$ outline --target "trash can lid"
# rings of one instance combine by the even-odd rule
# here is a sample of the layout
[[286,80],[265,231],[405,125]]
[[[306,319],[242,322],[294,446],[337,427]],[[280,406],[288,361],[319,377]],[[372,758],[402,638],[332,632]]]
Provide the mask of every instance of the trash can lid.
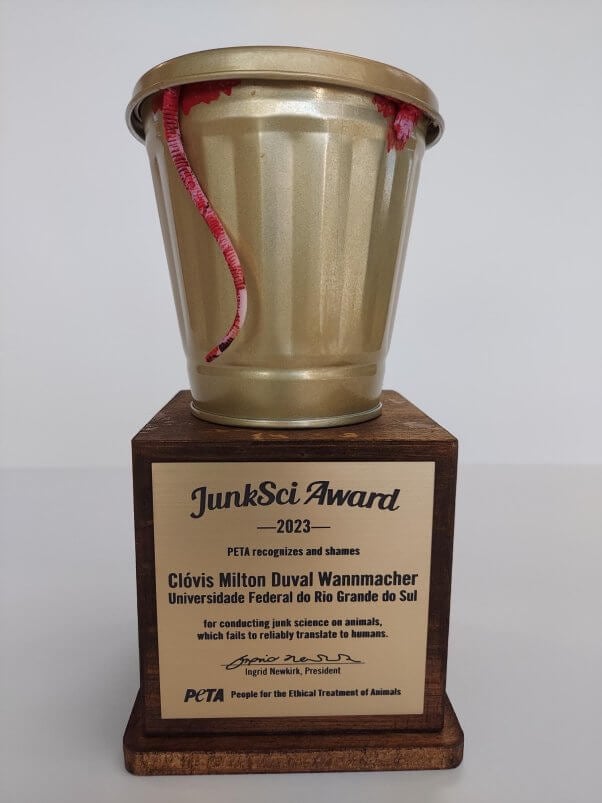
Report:
[[147,71],[136,84],[126,114],[128,127],[139,140],[144,141],[144,131],[140,108],[145,99],[168,87],[206,81],[233,79],[248,79],[315,82],[358,89],[412,104],[421,110],[427,117],[426,145],[433,145],[443,133],[443,121],[439,113],[437,98],[427,85],[412,75],[392,66],[356,56],[327,51],[295,47],[273,46],[245,46],[195,52],[166,61]]

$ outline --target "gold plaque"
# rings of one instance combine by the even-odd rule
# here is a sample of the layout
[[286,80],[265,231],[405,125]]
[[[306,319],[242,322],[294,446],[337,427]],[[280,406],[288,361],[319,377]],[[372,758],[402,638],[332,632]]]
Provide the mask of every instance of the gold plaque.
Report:
[[203,462],[153,463],[152,474],[161,716],[166,719],[187,718],[422,714],[424,703],[435,462],[338,462]]

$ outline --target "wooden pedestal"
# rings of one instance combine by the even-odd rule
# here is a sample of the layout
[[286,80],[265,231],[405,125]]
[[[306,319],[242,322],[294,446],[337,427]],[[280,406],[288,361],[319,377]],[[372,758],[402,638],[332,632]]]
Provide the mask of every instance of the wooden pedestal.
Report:
[[[258,430],[220,426],[196,420],[189,411],[190,393],[181,391],[133,438],[133,461],[141,688],[124,736],[125,767],[136,775],[418,769],[455,768],[462,760],[463,734],[445,692],[457,451],[456,439],[397,393],[386,391],[383,395],[383,414],[379,419],[348,427],[307,430]],[[153,507],[153,466],[163,463],[313,463],[338,462],[364,463],[392,462],[434,464],[432,523],[424,695],[421,713],[339,716],[268,716],[216,716],[201,718],[186,715],[162,716],[157,607],[155,552],[156,511]]]
[[367,771],[452,769],[462,762],[464,737],[453,708],[446,698],[443,729],[435,732],[326,733],[322,734],[300,733],[248,735],[244,734],[146,735],[142,725],[142,702],[138,694],[124,737],[125,766],[135,775],[168,775]]

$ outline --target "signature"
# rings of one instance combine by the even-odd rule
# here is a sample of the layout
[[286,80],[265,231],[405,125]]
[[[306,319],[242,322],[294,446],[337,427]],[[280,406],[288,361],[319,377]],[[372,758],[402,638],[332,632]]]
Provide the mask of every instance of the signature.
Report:
[[359,664],[363,663],[361,660],[353,658],[348,654],[344,653],[337,653],[334,657],[319,653],[313,656],[299,656],[292,654],[279,655],[273,656],[268,655],[262,656],[255,656],[243,655],[232,660],[224,665],[226,670],[233,670],[242,666],[263,665],[308,664]]

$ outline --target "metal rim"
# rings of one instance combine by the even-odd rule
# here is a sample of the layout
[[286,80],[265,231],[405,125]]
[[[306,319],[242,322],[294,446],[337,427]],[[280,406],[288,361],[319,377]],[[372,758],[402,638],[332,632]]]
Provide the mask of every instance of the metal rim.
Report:
[[206,411],[195,406],[195,402],[193,400],[190,405],[192,412],[197,418],[214,423],[230,426],[249,428],[292,429],[322,428],[337,427],[355,424],[370,420],[380,416],[382,409],[382,403],[368,410],[344,415],[321,418],[284,420],[280,419],[252,419],[232,417]]
[[313,82],[346,87],[374,93],[413,104],[424,112],[429,121],[426,137],[427,146],[440,140],[443,130],[443,121],[439,113],[437,98],[427,85],[412,75],[392,66],[356,56],[328,51],[293,47],[251,46],[217,49],[191,53],[163,62],[145,73],[136,84],[126,114],[128,128],[137,139],[144,142],[144,132],[141,114],[141,106],[145,99],[167,87],[203,81],[233,79],[247,79]]

